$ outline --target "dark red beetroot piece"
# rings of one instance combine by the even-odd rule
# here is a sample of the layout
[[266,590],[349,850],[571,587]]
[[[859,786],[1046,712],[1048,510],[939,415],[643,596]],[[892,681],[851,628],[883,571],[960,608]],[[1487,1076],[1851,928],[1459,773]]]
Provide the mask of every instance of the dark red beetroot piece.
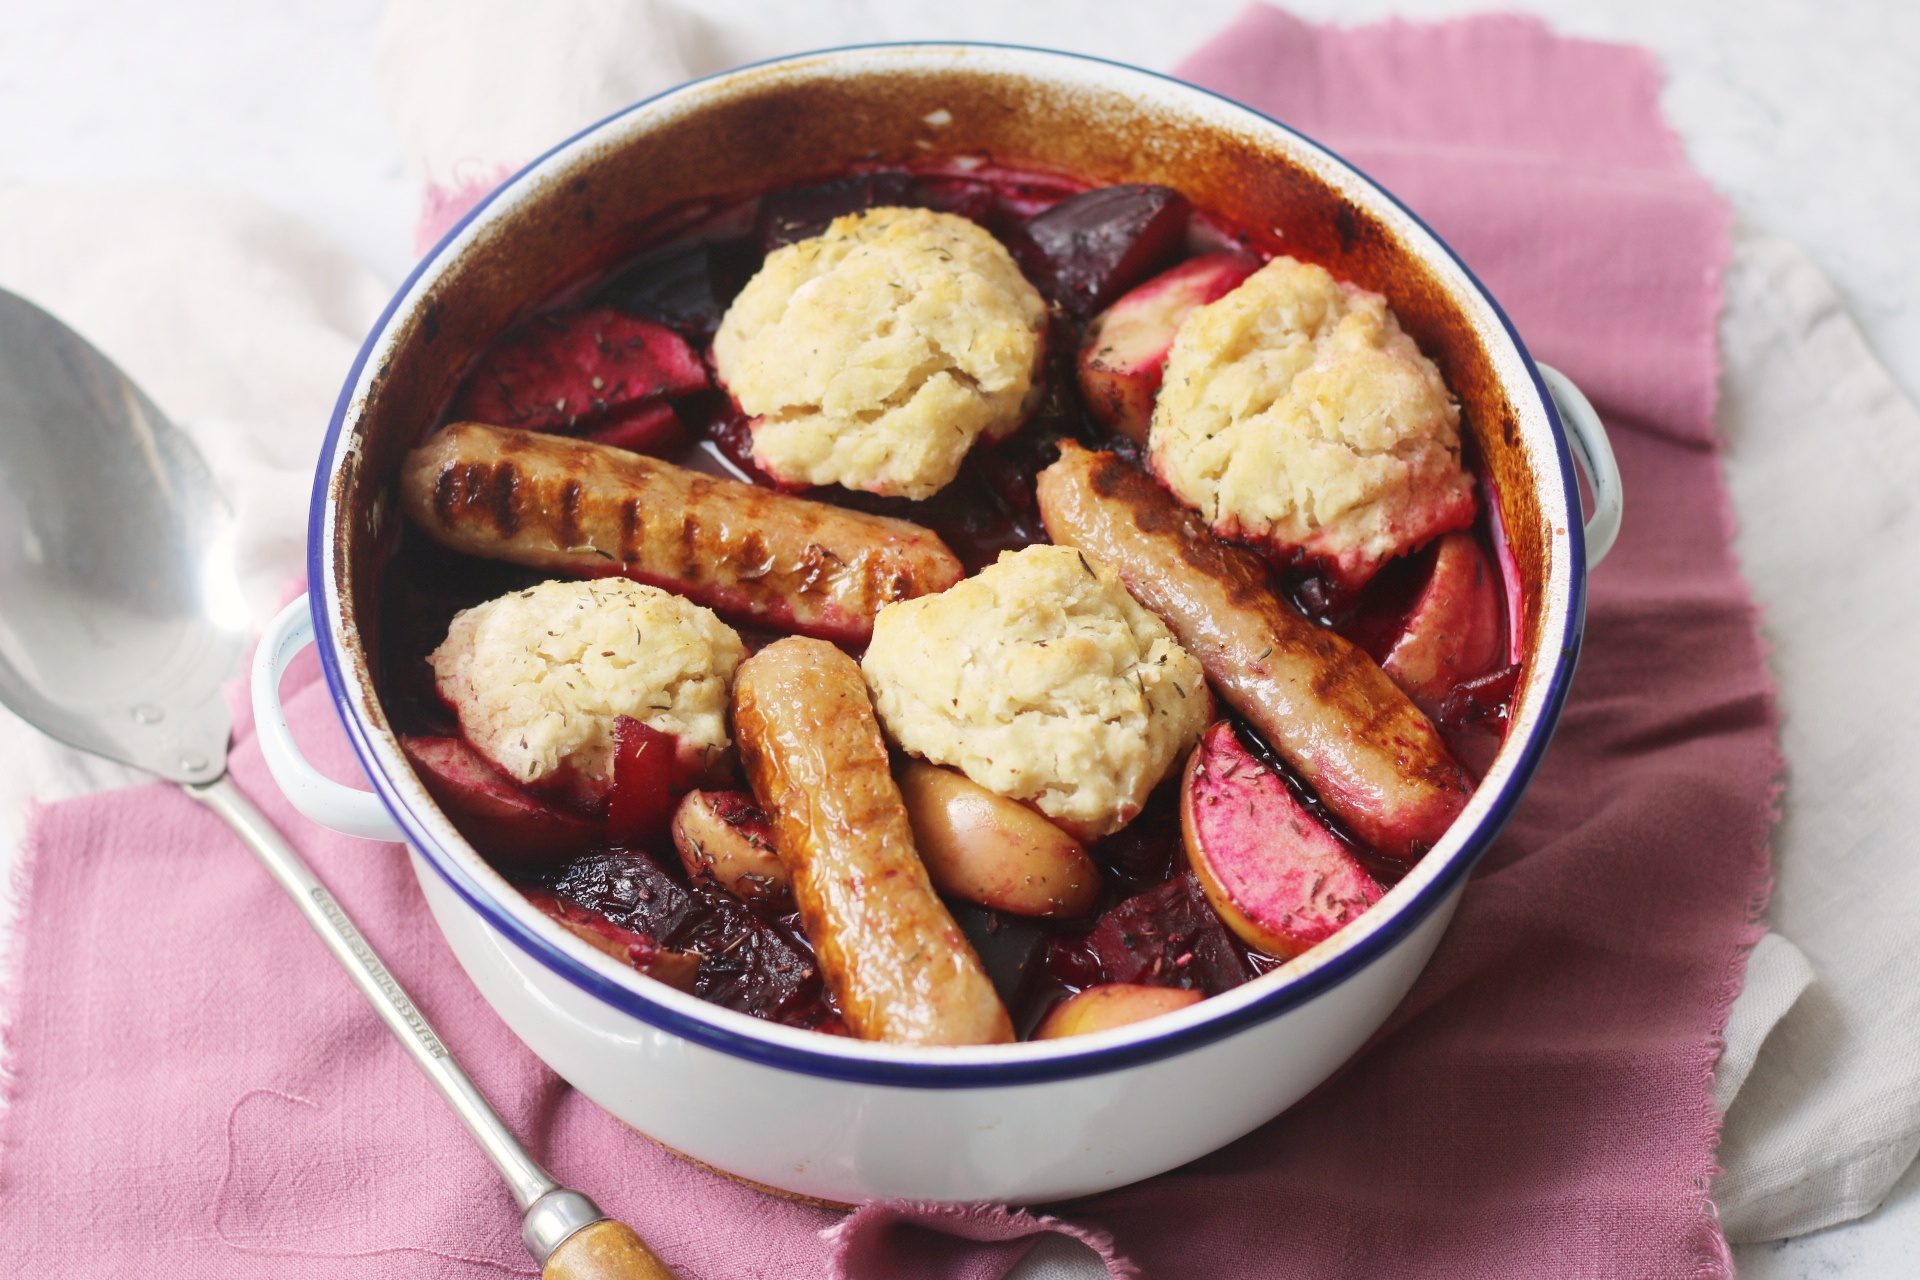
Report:
[[664,948],[652,937],[619,926],[599,913],[541,890],[525,890],[524,895],[532,904],[555,920],[571,933],[617,960],[680,990],[691,991],[696,987],[701,958],[696,954]]
[[674,737],[628,716],[618,716],[614,726],[615,752],[611,787],[608,792],[607,838],[614,844],[655,846],[665,838],[676,800],[674,784],[676,744]]
[[928,203],[911,174],[895,171],[854,176],[813,185],[792,187],[764,195],[755,219],[755,240],[762,254],[823,233],[836,217],[876,207],[919,206]]
[[1182,863],[1183,853],[1179,816],[1180,778],[1171,777],[1152,793],[1141,813],[1123,829],[1099,841],[1092,850],[1106,875],[1124,897],[1164,884]]
[[1194,875],[1185,871],[1156,888],[1122,901],[1102,917],[1083,944],[1098,973],[1072,985],[1087,986],[1110,982],[1195,989],[1213,995],[1237,987],[1255,975],[1208,904]]
[[1010,240],[1014,253],[1037,286],[1071,316],[1081,321],[1112,304],[1118,297],[1171,260],[1184,242],[1190,206],[1182,194],[1163,186],[1132,184],[1098,188],[1073,196],[1028,220]]
[[490,351],[468,379],[453,414],[454,419],[541,431],[576,432],[634,412],[643,402],[687,395],[708,386],[707,370],[683,337],[661,324],[629,316],[606,306],[535,316]]
[[429,793],[476,849],[492,860],[511,867],[526,867],[569,857],[606,840],[602,825],[558,808],[522,788],[460,738],[403,736],[401,744]]
[[1222,921],[1249,946],[1275,957],[1291,958],[1331,936],[1377,901],[1384,892],[1354,854],[1295,797],[1285,779],[1252,756],[1229,720],[1211,725],[1190,758],[1184,780],[1181,813],[1186,849],[1192,872]]
[[571,904],[599,914],[618,927],[648,937],[664,948],[697,954],[701,964],[691,992],[698,997],[738,1011],[794,1025],[830,1031],[839,1021],[826,993],[811,948],[787,920],[765,920],[744,903],[708,886],[683,886],[650,857],[638,851],[608,850],[579,857],[544,879],[540,887]]
[[750,240],[744,239],[676,245],[645,254],[617,272],[594,293],[595,298],[627,314],[667,324],[696,343],[704,344],[712,338],[728,306],[756,268],[759,256]]

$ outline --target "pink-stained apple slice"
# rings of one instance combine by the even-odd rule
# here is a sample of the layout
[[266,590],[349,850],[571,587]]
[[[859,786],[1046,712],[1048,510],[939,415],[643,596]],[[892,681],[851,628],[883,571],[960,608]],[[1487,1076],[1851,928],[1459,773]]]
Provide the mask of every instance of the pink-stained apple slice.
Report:
[[1281,959],[1292,958],[1329,937],[1376,902],[1384,891],[1353,854],[1295,798],[1285,779],[1250,754],[1230,722],[1220,720],[1205,733],[1189,762],[1182,791],[1182,828],[1189,861],[1208,900],[1223,922],[1249,946]]
[[1074,917],[1092,910],[1103,886],[1099,872],[1081,844],[1054,823],[1018,802],[990,792],[963,775],[920,761],[909,762],[898,778],[918,852],[936,888],[943,893],[996,910],[1027,916]]
[[518,786],[460,738],[403,736],[402,745],[427,790],[474,847],[491,859],[516,866],[563,860],[605,840],[602,825],[559,808]]
[[684,447],[688,440],[685,428],[672,406],[664,401],[648,401],[640,404],[583,433],[582,438],[631,452],[655,456],[664,456]]
[[735,790],[693,791],[680,798],[671,823],[671,837],[691,881],[711,881],[744,899],[791,909],[791,878],[776,856],[771,825],[750,792]]
[[1261,266],[1259,259],[1247,254],[1224,250],[1193,258],[1132,289],[1088,325],[1077,358],[1078,381],[1088,408],[1104,425],[1144,445],[1148,430],[1165,363],[1181,324],[1195,309],[1223,298]]
[[1096,1033],[1131,1024],[1189,1007],[1205,998],[1201,991],[1168,987],[1113,983],[1090,988],[1066,999],[1052,1009],[1034,1032],[1032,1040],[1045,1040]]
[[455,406],[454,416],[500,427],[567,432],[589,429],[643,401],[689,395],[710,385],[707,369],[684,338],[665,326],[602,306],[542,315],[530,319],[490,350],[468,379]]
[[1502,586],[1475,538],[1465,533],[1451,533],[1440,539],[1432,572],[1410,612],[1402,632],[1381,665],[1385,673],[1431,717],[1457,686],[1492,669],[1504,655],[1506,640],[1500,601]]

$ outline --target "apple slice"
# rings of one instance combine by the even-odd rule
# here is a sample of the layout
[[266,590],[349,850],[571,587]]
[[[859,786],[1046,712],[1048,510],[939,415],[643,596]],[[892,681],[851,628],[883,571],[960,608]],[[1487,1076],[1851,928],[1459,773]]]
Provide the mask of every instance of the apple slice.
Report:
[[1030,1038],[1044,1040],[1095,1033],[1138,1022],[1193,1005],[1205,998],[1202,992],[1188,989],[1120,983],[1112,983],[1089,988],[1061,1002],[1048,1013]]
[[465,382],[453,416],[505,428],[571,432],[593,427],[645,400],[686,396],[709,386],[707,369],[685,339],[666,326],[604,307],[534,316],[489,350]]
[[936,888],[945,894],[997,910],[1025,916],[1072,917],[1091,911],[1101,893],[1101,875],[1081,844],[1049,820],[1024,805],[991,792],[959,773],[915,760],[907,765],[898,780],[919,854]]
[[791,878],[776,856],[771,825],[750,792],[729,790],[712,791],[694,790],[683,796],[672,817],[671,837],[690,879],[696,883],[710,881],[746,900],[791,909]]
[[702,957],[697,953],[666,948],[652,937],[620,926],[602,914],[549,892],[528,889],[523,892],[528,901],[557,922],[562,928],[620,962],[682,991],[693,991],[698,977]]
[[1432,572],[1409,614],[1403,630],[1382,663],[1382,670],[1431,717],[1455,687],[1490,670],[1502,658],[1506,637],[1500,601],[1502,586],[1475,538],[1466,533],[1451,533],[1440,539]]
[[683,447],[689,441],[685,428],[672,406],[662,399],[642,402],[605,420],[583,434],[582,438],[611,447],[645,455],[664,456]]
[[1182,791],[1182,830],[1190,864],[1216,914],[1246,945],[1281,959],[1291,958],[1326,939],[1377,901],[1384,891],[1353,854],[1299,802],[1283,777],[1255,758],[1241,741],[1231,722],[1222,720],[1207,729],[1188,764]]
[[518,865],[565,859],[605,840],[602,825],[556,807],[520,787],[460,738],[405,736],[400,742],[430,795],[481,854],[500,862]]
[[1127,293],[1089,324],[1077,356],[1078,381],[1088,408],[1103,424],[1143,445],[1147,443],[1148,429],[1165,362],[1181,325],[1195,309],[1224,297],[1262,266],[1257,258],[1241,252],[1223,251],[1198,256],[1152,278]]

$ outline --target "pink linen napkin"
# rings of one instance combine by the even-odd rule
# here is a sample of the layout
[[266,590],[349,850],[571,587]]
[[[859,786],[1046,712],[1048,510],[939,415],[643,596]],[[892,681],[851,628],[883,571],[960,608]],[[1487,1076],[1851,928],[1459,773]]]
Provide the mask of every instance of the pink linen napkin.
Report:
[[[244,712],[236,732],[235,778],[315,864],[495,1103],[556,1172],[632,1224],[686,1277],[849,1275],[999,1278],[1042,1230],[1069,1230],[1128,1274],[1113,1245],[1153,1276],[1663,1276],[1729,1272],[1706,1192],[1717,1120],[1705,1088],[1766,880],[1765,837],[1780,758],[1750,602],[1726,549],[1729,517],[1712,434],[1718,273],[1725,255],[1726,211],[1687,166],[1657,111],[1658,71],[1640,50],[1556,39],[1534,22],[1504,18],[1333,31],[1255,7],[1182,69],[1340,149],[1430,220],[1495,291],[1537,353],[1581,382],[1612,427],[1632,506],[1622,539],[1594,580],[1586,655],[1559,736],[1528,799],[1473,881],[1432,967],[1369,1049],[1310,1100],[1228,1149],[1150,1182],[1037,1216],[885,1204],[843,1216],[766,1197],[667,1155],[564,1087],[516,1041],[466,982],[426,914],[401,851],[323,833],[295,816],[267,779]],[[8,1274],[451,1277],[530,1273],[511,1203],[487,1165],[255,863],[217,821],[171,789],[148,786],[43,808],[29,837],[8,1044],[11,1081],[0,1189],[0,1257]],[[311,668],[288,677],[289,715],[316,761],[342,779],[356,769]]]

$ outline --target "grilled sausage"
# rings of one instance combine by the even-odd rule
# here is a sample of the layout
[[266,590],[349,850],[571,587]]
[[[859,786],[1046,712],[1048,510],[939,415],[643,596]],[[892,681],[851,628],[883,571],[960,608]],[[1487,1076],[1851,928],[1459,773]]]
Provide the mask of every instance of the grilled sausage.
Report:
[[1274,590],[1264,562],[1250,552],[1219,542],[1197,517],[1145,473],[1110,453],[1095,453],[1066,442],[1060,460],[1039,475],[1036,491],[1045,528],[1055,542],[1076,547],[1114,567],[1135,597],[1165,620],[1228,702],[1254,725],[1359,837],[1388,857],[1411,862],[1435,844],[1464,806],[1472,788],[1432,724],[1359,648],[1307,620]]
[[933,887],[913,845],[909,823],[859,666],[837,648],[816,639],[787,638],[768,646],[739,667],[734,690],[734,726],[753,791],[773,822],[775,850],[790,876],[801,920],[847,1024],[859,1038],[917,1045],[1004,1043],[1013,1038],[1010,1020],[981,964]]
[[943,590],[962,578],[961,563],[936,535],[908,522],[859,513],[696,472],[655,459],[580,440],[468,422],[449,425],[406,456],[398,485],[404,512],[430,537],[458,551],[580,577],[624,576],[671,590],[726,614],[836,641],[862,645],[870,638],[873,615],[885,604]]

